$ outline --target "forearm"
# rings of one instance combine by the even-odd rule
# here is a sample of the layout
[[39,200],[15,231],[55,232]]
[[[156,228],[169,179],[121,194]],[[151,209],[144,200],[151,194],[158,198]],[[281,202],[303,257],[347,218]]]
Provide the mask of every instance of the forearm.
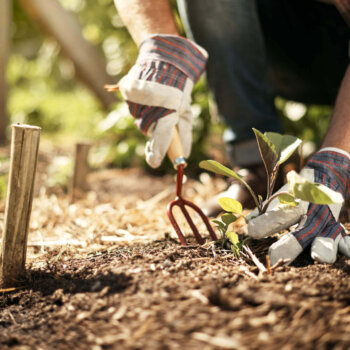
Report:
[[329,128],[323,143],[322,147],[336,147],[350,153],[350,65],[346,72],[341,85],[336,102],[332,118],[330,123]]
[[178,32],[170,6],[169,1],[165,0],[114,0],[117,10],[123,21],[137,45],[138,45],[146,38],[154,34],[178,34]]

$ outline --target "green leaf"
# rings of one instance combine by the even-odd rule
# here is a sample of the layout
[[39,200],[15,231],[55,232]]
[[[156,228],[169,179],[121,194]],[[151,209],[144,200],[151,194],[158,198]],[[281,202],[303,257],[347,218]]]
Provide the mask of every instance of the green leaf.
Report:
[[334,204],[341,204],[344,200],[341,194],[321,184],[311,182],[301,176],[294,171],[290,171],[287,175],[289,190],[295,197],[305,201],[317,204],[325,205]]
[[278,157],[278,164],[281,164],[285,162],[293,153],[299,146],[301,144],[302,140],[296,137],[289,135],[283,135],[278,133],[272,132],[267,132],[264,134],[269,141],[273,144],[275,148],[275,152],[277,153]]
[[257,207],[260,208],[258,200],[255,194],[249,185],[243,180],[241,176],[232,170],[222,165],[218,162],[213,160],[208,160],[204,161],[201,161],[199,164],[200,167],[209,171],[213,172],[217,174],[235,178],[239,181],[245,186],[252,196]]
[[217,227],[221,230],[225,230],[225,224],[219,220],[212,220],[213,223],[215,223]]
[[271,179],[277,164],[278,160],[278,155],[275,148],[274,144],[263,134],[258,130],[253,128],[257,141],[260,153],[266,170],[268,175],[268,178]]
[[218,162],[213,160],[200,161],[199,166],[202,168],[220,175],[229,176],[227,177],[232,177],[238,180],[241,180],[242,176],[241,176],[232,170],[224,166]]
[[237,233],[233,232],[229,231],[231,232],[227,232],[226,235],[230,242],[236,247],[239,242],[239,237]]
[[278,198],[280,203],[282,204],[286,204],[290,206],[296,206],[297,204],[293,195],[291,194],[283,193],[278,196]]
[[228,197],[222,197],[218,199],[218,201],[220,205],[225,211],[233,213],[242,214],[243,209],[241,203],[238,201],[232,198]]
[[237,219],[237,217],[236,216],[232,214],[226,213],[221,216],[221,219],[224,224],[228,225],[236,221]]

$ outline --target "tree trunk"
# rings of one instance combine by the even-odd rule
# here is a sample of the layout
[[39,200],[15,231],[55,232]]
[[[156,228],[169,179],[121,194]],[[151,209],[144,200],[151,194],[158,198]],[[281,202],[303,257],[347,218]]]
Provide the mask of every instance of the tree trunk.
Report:
[[105,69],[106,65],[103,58],[99,53],[95,47],[82,37],[81,29],[77,20],[73,15],[65,10],[57,0],[20,0],[22,6],[34,20],[40,23],[46,31],[56,39],[65,54],[73,61],[78,75],[94,92],[106,108],[115,101],[115,96],[109,93],[104,90],[104,85],[112,82],[112,78],[107,74]]

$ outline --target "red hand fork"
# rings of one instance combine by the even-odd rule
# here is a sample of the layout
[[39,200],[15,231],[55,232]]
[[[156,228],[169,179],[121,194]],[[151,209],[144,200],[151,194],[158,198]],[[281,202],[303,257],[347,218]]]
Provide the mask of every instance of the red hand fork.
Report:
[[181,210],[193,233],[198,243],[203,245],[204,241],[188,212],[186,206],[191,208],[200,215],[212,239],[213,240],[217,240],[216,234],[211,226],[207,217],[198,206],[182,197],[183,173],[187,163],[186,163],[180,137],[176,127],[174,130],[174,135],[168,151],[168,155],[174,166],[177,171],[176,188],[176,198],[169,203],[167,207],[167,212],[169,219],[179,238],[182,245],[186,245],[186,240],[173,214],[173,210],[175,206],[178,206]]

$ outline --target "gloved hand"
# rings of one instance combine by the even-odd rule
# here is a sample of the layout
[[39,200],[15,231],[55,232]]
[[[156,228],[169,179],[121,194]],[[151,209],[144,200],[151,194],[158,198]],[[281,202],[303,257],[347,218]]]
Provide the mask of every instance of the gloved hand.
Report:
[[[311,257],[320,262],[331,263],[335,262],[338,250],[343,254],[350,258],[350,236],[346,234],[343,226],[338,221],[342,204],[318,205],[302,201],[295,207],[283,205],[277,206],[279,200],[271,202],[267,212],[248,222],[248,235],[256,239],[261,239],[295,224],[299,224],[295,231],[287,233],[279,240],[269,247],[269,257],[272,265],[281,259],[290,259],[291,263],[305,248],[311,244]],[[312,156],[300,174],[310,181],[322,184],[342,194],[343,198],[348,198],[350,194],[350,155],[346,152],[336,148],[324,148]]]
[[118,85],[123,97],[128,103],[131,114],[136,118],[136,124],[143,132],[151,137],[146,146],[146,161],[154,168],[159,167],[170,145],[173,129],[177,126],[186,158],[190,154],[192,142],[192,130],[191,93],[194,84],[204,70],[206,61],[208,56],[205,50],[191,41],[182,37],[174,35],[155,35],[148,38],[141,43],[138,59],[126,76],[121,79]]

